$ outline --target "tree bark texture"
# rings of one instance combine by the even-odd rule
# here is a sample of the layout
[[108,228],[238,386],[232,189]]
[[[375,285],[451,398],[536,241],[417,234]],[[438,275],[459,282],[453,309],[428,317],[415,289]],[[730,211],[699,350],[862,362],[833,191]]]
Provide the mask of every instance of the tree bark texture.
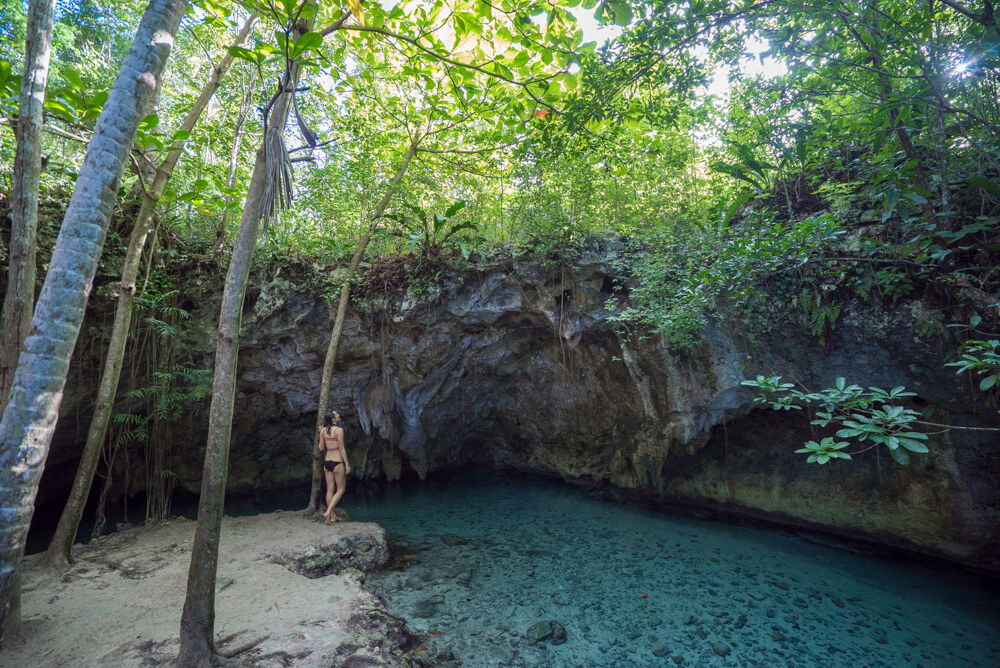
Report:
[[[8,282],[0,341],[0,407],[6,405],[23,343],[29,334],[35,298],[37,218],[42,151],[42,135],[44,124],[44,101],[49,69],[54,22],[54,0],[39,0],[30,4],[27,19],[24,69],[19,97],[19,111],[16,132],[17,141],[12,182],[12,213],[9,252]],[[12,585],[7,628],[16,633],[20,626],[20,576],[18,572]],[[0,625],[0,639],[5,628]]]
[[[318,407],[316,425],[317,431],[321,428],[329,405],[329,393],[336,356],[346,317],[350,294],[350,283],[359,267],[371,235],[366,233],[360,239],[349,264],[345,280],[342,286],[335,320],[324,363]],[[374,213],[375,218],[382,215],[417,151],[420,139],[418,137],[413,139],[403,160],[390,182]],[[323,454],[314,443],[310,498],[308,511],[314,512],[320,509],[323,479]]]
[[[207,666],[221,662],[214,641],[215,593],[219,544],[229,457],[242,309],[251,262],[261,222],[260,204],[267,184],[268,174],[266,155],[267,136],[267,131],[258,152],[227,274],[220,309],[218,336],[205,458],[197,521],[180,630],[181,644],[177,666]],[[270,111],[268,125],[283,133],[292,103],[292,96],[302,67],[294,62],[281,80],[281,91]],[[296,39],[313,27],[311,19],[293,30],[292,36]]]
[[12,600],[13,584],[19,571],[38,485],[56,423],[72,350],[75,346],[123,168],[143,112],[156,89],[187,1],[183,0],[152,0],[144,13],[139,29],[97,123],[60,231],[13,381],[10,399],[0,422],[0,628],[5,627]]
[[9,257],[8,280],[2,331],[0,335],[0,406],[6,405],[22,345],[30,329],[35,293],[35,251],[37,231],[37,214],[41,165],[45,91],[48,77],[54,21],[55,0],[38,0],[30,3],[27,24],[24,67],[20,91],[18,121],[16,131],[17,140],[12,187],[12,218]]
[[[130,328],[139,266],[146,241],[153,228],[155,208],[183,152],[184,141],[177,141],[159,166],[144,196],[131,234],[123,265],[119,297],[102,375],[86,442],[76,476],[67,502],[44,558],[53,566],[66,567],[71,561],[71,550],[92,484],[114,404]],[[216,67],[180,126],[179,131],[191,132],[220,85],[234,58],[227,53]],[[258,18],[254,12],[246,21],[233,46],[239,46],[252,30]]]

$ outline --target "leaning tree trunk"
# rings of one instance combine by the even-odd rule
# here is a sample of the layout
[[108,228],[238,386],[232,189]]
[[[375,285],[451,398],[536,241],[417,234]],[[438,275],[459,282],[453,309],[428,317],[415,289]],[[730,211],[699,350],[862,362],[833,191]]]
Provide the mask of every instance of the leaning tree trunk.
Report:
[[12,587],[19,571],[38,484],[55,427],[70,359],[77,338],[117,192],[122,170],[144,110],[155,93],[187,0],[152,0],[146,10],[135,38],[96,125],[60,231],[14,379],[10,398],[0,422],[0,555],[0,628],[5,628],[12,601]]
[[[270,132],[283,134],[301,68],[300,64],[292,62],[281,82],[279,92],[271,109],[262,144],[258,151],[228,270],[221,303],[212,395],[197,524],[193,544],[180,630],[181,645],[177,666],[205,666],[221,662],[214,641],[215,589],[232,423],[242,306],[252,258],[262,217],[262,204],[270,175],[267,154]],[[313,20],[309,19],[296,27],[292,34],[296,40],[312,28]]]
[[[177,141],[158,168],[143,198],[131,235],[122,270],[121,287],[103,373],[100,382],[92,419],[76,476],[67,502],[45,556],[46,562],[63,569],[71,563],[71,551],[98,464],[109,420],[113,409],[131,321],[139,264],[147,238],[152,231],[154,210],[183,152],[184,141]],[[216,67],[180,126],[179,131],[190,133],[220,85],[223,77],[235,58],[228,52]],[[239,46],[252,30],[257,20],[257,13],[251,13],[233,44]]]
[[[42,152],[43,108],[49,68],[54,21],[54,0],[40,0],[30,4],[27,23],[24,68],[20,92],[18,123],[16,132],[17,142],[12,183],[12,214],[9,253],[8,281],[0,343],[0,406],[6,406],[22,346],[30,331],[35,295],[35,254],[37,231],[37,215]],[[19,572],[12,583],[11,605],[7,627],[10,632],[17,633],[20,625],[20,576]],[[0,625],[0,640],[4,628]]]
[[30,329],[34,300],[36,235],[42,148],[43,108],[49,68],[54,20],[55,0],[38,0],[29,4],[24,67],[20,92],[18,120],[16,134],[17,141],[12,184],[12,213],[7,290],[0,344],[0,406],[6,405],[21,348]]
[[[350,283],[362,259],[371,235],[365,232],[361,238],[348,266],[347,273],[342,286],[335,320],[324,363],[318,407],[316,426],[317,432],[322,426],[329,402],[329,392],[337,351],[345,322],[350,293]],[[391,198],[417,151],[420,139],[419,135],[412,140],[409,148],[402,162],[390,182],[374,213],[375,219],[383,214]],[[323,477],[323,456],[316,442],[313,449],[313,458],[311,488],[308,512],[314,512],[320,509],[320,505]]]

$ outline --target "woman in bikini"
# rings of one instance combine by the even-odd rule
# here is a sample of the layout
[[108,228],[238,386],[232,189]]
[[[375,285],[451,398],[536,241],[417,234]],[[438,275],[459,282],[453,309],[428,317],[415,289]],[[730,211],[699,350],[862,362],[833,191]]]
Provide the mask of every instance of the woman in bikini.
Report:
[[346,475],[351,471],[346,452],[343,428],[337,425],[340,421],[340,415],[334,411],[324,417],[324,427],[317,432],[317,444],[320,450],[324,452],[324,471],[326,482],[326,493],[327,509],[324,514],[325,524],[330,525],[338,520],[334,511],[346,490]]

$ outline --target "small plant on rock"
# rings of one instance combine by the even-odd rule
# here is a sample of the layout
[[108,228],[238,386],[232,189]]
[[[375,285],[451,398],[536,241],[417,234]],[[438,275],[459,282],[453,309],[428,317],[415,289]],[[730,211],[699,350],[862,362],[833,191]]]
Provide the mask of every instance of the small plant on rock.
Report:
[[820,409],[810,423],[819,427],[840,426],[835,435],[841,439],[852,439],[858,443],[869,442],[867,446],[852,453],[842,452],[852,441],[825,437],[819,442],[809,441],[796,453],[809,454],[807,462],[823,464],[835,458],[849,459],[854,455],[882,445],[888,448],[893,459],[905,467],[910,461],[909,453],[928,453],[927,434],[916,430],[921,416],[918,411],[894,404],[899,400],[916,395],[900,385],[889,390],[874,387],[864,388],[857,385],[847,385],[845,378],[838,378],[834,387],[817,392],[799,391],[793,383],[782,382],[781,376],[769,377],[758,375],[755,380],[744,380],[741,384],[764,391],[754,401],[778,410],[801,410],[804,405],[817,405]]
[[798,454],[808,454],[807,463],[817,463],[822,465],[833,459],[840,458],[849,460],[853,457],[849,454],[840,451],[850,445],[848,441],[836,441],[831,437],[825,437],[819,442],[813,441],[809,441],[804,444],[802,448],[795,451]]
[[980,381],[979,388],[984,392],[995,387],[1000,387],[1000,340],[976,340],[967,342],[961,352],[961,357],[958,361],[944,365],[958,367],[957,375],[968,371],[974,371],[978,374],[984,376]]
[[408,214],[389,214],[384,217],[399,224],[397,229],[383,232],[385,235],[405,238],[410,250],[425,258],[429,257],[448,243],[454,237],[456,241],[463,258],[468,259],[472,249],[467,240],[455,237],[457,233],[467,230],[478,231],[477,225],[471,220],[460,218],[459,214],[468,204],[463,200],[457,200],[442,214],[429,215],[422,207],[407,205]]

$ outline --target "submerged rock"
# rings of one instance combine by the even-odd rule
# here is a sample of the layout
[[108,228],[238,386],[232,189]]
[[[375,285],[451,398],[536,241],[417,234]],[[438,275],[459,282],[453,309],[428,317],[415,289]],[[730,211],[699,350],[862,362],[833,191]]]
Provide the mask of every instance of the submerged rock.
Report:
[[444,600],[443,596],[438,595],[431,598],[423,599],[415,603],[412,610],[411,615],[416,618],[429,618],[435,615],[440,605]]
[[348,627],[355,632],[337,647],[334,655],[336,659],[333,665],[343,668],[367,668],[371,667],[394,668],[409,668],[422,665],[411,653],[411,638],[405,621],[388,613],[385,609],[385,602],[379,597],[371,596],[348,621]]
[[551,637],[552,633],[551,623],[547,620],[542,622],[538,622],[533,625],[526,631],[525,636],[529,641],[537,643],[547,639]]
[[553,620],[539,622],[531,626],[524,635],[530,641],[536,643],[542,642],[546,640],[550,641],[552,645],[559,645],[567,642],[567,633],[563,624]]
[[711,645],[713,652],[717,655],[721,657],[725,657],[730,653],[731,649],[726,643],[716,642]]

